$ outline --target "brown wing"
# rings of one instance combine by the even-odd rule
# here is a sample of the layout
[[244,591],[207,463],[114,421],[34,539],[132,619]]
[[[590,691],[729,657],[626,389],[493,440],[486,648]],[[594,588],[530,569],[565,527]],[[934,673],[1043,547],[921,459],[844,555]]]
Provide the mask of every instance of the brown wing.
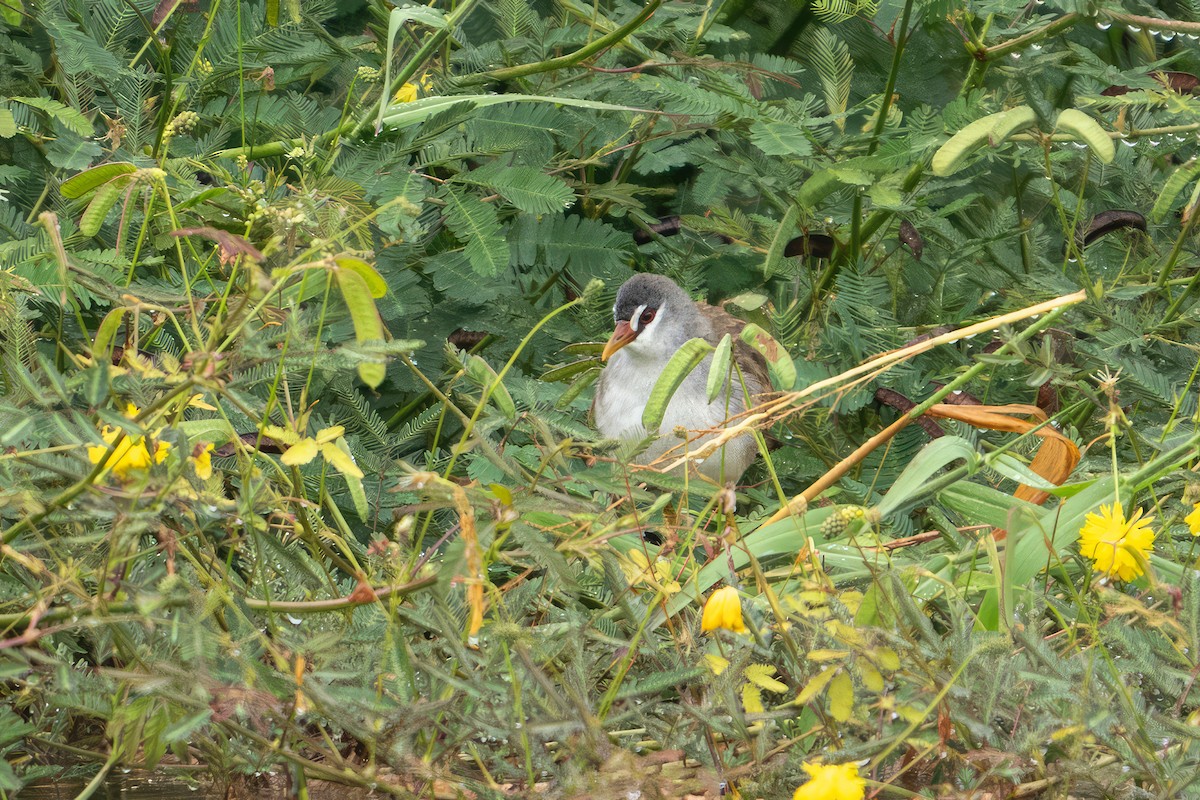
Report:
[[740,339],[740,334],[746,323],[720,308],[698,303],[702,314],[708,319],[712,326],[714,336],[712,344],[716,345],[724,335],[731,334],[733,342],[733,354],[741,368],[751,396],[772,391],[767,364],[762,355]]

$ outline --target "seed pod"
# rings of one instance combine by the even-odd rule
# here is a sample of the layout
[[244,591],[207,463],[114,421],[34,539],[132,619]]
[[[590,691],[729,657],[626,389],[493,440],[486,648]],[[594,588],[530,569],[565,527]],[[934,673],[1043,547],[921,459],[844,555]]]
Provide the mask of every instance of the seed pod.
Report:
[[1065,109],[1060,113],[1056,122],[1056,131],[1060,130],[1074,135],[1087,144],[1092,153],[1103,163],[1111,163],[1115,156],[1115,146],[1113,140],[1103,128],[1090,116],[1076,109]]
[[676,235],[682,230],[681,218],[677,216],[663,217],[659,222],[649,225],[646,230],[636,230],[632,236],[636,244],[641,245],[648,243],[653,239],[652,233],[663,237]]
[[1025,105],[994,114],[988,115],[969,124],[953,136],[934,154],[931,164],[931,170],[934,175],[941,177],[949,176],[964,166],[970,154],[985,144],[995,147],[1013,134],[1036,123],[1036,112],[1029,106]]
[[900,222],[898,237],[899,241],[908,246],[915,260],[921,261],[923,250],[923,238],[914,225],[909,220],[905,219]]
[[806,256],[812,256],[818,258],[828,258],[832,256],[836,240],[826,234],[807,234],[791,239],[785,247],[784,252],[785,257]]
[[1076,245],[1081,248],[1091,244],[1098,239],[1107,234],[1123,228],[1131,228],[1144,232],[1148,231],[1145,217],[1137,212],[1126,210],[1110,210],[1095,215],[1086,226],[1081,223],[1076,230],[1075,237]]

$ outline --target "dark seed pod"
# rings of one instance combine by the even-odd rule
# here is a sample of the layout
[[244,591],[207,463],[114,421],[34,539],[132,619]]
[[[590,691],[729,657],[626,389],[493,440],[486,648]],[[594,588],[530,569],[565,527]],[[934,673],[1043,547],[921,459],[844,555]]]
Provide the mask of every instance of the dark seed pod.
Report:
[[[903,413],[907,413],[913,409],[916,404],[901,393],[885,388],[878,388],[875,392],[875,398],[877,402],[895,409]],[[929,417],[923,416],[915,421],[921,426],[931,438],[939,438],[945,435],[945,432],[935,420]]]
[[[239,439],[246,448],[264,453],[281,454],[287,449],[286,445],[256,432],[238,434]],[[240,450],[235,442],[229,442],[213,450],[212,455],[218,457],[231,457]]]
[[649,225],[647,229],[634,231],[633,238],[636,244],[642,245],[652,241],[654,233],[664,237],[676,235],[681,231],[682,227],[680,216],[669,216],[662,218],[659,222]]
[[954,329],[950,326],[939,326],[923,334],[917,336],[905,342],[903,347],[908,347],[928,340],[940,336]]
[[1112,210],[1099,213],[1092,218],[1086,227],[1082,224],[1078,226],[1075,235],[1075,239],[1077,247],[1087,246],[1108,233],[1124,228],[1131,228],[1144,232],[1148,231],[1145,217],[1137,212],[1125,210]]
[[[1165,87],[1179,94],[1195,94],[1200,87],[1200,78],[1189,73],[1176,71],[1153,72],[1153,77]],[[1119,96],[1134,91],[1131,87],[1123,85],[1112,85],[1103,90],[1100,94],[1108,97]]]
[[898,237],[900,242],[908,246],[915,260],[921,261],[923,250],[923,238],[914,225],[909,220],[905,219],[900,222]]
[[473,331],[462,328],[458,328],[449,334],[447,340],[450,344],[459,349],[469,351],[478,345],[489,334],[485,331]]
[[808,256],[819,258],[831,258],[836,241],[831,237],[824,234],[808,234],[794,238],[787,243],[784,250],[785,257]]
[[1060,408],[1060,402],[1058,390],[1051,381],[1047,381],[1040,386],[1037,393],[1036,405],[1049,415],[1056,414]]
[[1200,86],[1200,78],[1189,73],[1174,71],[1160,73],[1165,79],[1167,86],[1172,90],[1181,94],[1195,94]]

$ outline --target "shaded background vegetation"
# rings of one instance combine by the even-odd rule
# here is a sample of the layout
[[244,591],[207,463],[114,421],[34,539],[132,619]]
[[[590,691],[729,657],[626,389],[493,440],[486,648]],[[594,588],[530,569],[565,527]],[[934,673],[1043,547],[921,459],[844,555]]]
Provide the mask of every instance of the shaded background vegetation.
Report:
[[[0,53],[0,505],[0,793],[43,777],[136,765],[200,765],[219,778],[270,771],[376,787],[399,796],[510,791],[603,796],[634,790],[783,796],[803,780],[802,761],[869,759],[862,773],[893,791],[939,796],[1012,789],[1104,797],[1177,796],[1197,780],[1194,683],[1200,610],[1192,568],[1196,395],[1197,42],[1200,10],[1189,3],[726,3],[473,0],[396,10],[384,2],[7,2]],[[1060,312],[919,353],[867,381],[841,383],[776,415],[771,433],[785,445],[753,468],[729,517],[707,487],[626,470],[630,452],[596,440],[586,413],[617,286],[635,271],[657,271],[767,329],[794,356],[798,390],[923,336],[1085,290]],[[1038,405],[1084,453],[1070,484],[1041,509],[1010,496],[1038,439],[950,424],[908,427],[859,462],[802,515],[763,522],[902,412],[946,386],[985,403]],[[1097,580],[1072,547],[1084,515],[1116,497],[1157,515],[1151,574],[1130,585]],[[933,177],[928,163],[949,134],[988,114],[1024,104],[1036,113],[1031,129],[978,151],[955,175]],[[699,598],[719,580],[740,585],[752,635],[713,639],[698,635]],[[1110,164],[1055,121],[1062,109],[1080,108],[1119,143]],[[144,445],[153,465],[121,471],[122,441]]]

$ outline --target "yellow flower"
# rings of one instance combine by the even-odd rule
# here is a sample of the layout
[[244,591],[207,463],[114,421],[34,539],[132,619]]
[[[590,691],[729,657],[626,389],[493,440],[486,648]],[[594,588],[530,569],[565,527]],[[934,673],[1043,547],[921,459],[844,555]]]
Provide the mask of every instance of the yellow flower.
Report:
[[701,625],[702,632],[709,632],[719,628],[723,628],[738,633],[744,633],[747,629],[744,623],[738,592],[733,586],[726,586],[714,592],[709,598],[704,607]]
[[1196,503],[1192,511],[1183,519],[1189,528],[1189,530],[1194,537],[1200,536],[1200,503]]
[[681,591],[681,586],[672,573],[672,567],[669,561],[658,557],[652,565],[647,556],[640,550],[635,549],[624,555],[620,562],[621,568],[628,582],[632,585],[645,583],[658,590],[668,597]]
[[803,768],[810,776],[809,781],[797,788],[793,796],[793,800],[863,800],[865,793],[865,780],[858,775],[857,767],[853,764],[825,765],[803,763]]
[[1096,570],[1110,577],[1116,577],[1126,581],[1133,580],[1144,573],[1143,565],[1153,547],[1155,533],[1149,527],[1153,517],[1144,517],[1139,507],[1127,521],[1118,501],[1111,506],[1102,505],[1099,513],[1089,513],[1080,532],[1080,554],[1092,560]]
[[393,97],[394,102],[401,103],[407,103],[415,101],[418,97],[419,90],[428,91],[431,87],[432,83],[428,73],[425,73],[418,83],[409,82],[402,85],[396,92]]
[[197,443],[194,447],[190,460],[197,476],[202,480],[208,480],[212,474],[211,454],[214,446],[210,443]]
[[[122,430],[105,425],[100,432],[106,445],[88,446],[88,456],[93,464],[100,464],[119,437],[121,440],[105,463],[105,470],[110,471],[120,479],[126,480],[131,472],[146,471],[153,463],[161,463],[168,455],[171,446],[166,442],[156,442],[153,457],[151,455],[144,437],[126,434],[121,438]],[[124,415],[133,420],[140,411],[132,404],[128,404]]]

